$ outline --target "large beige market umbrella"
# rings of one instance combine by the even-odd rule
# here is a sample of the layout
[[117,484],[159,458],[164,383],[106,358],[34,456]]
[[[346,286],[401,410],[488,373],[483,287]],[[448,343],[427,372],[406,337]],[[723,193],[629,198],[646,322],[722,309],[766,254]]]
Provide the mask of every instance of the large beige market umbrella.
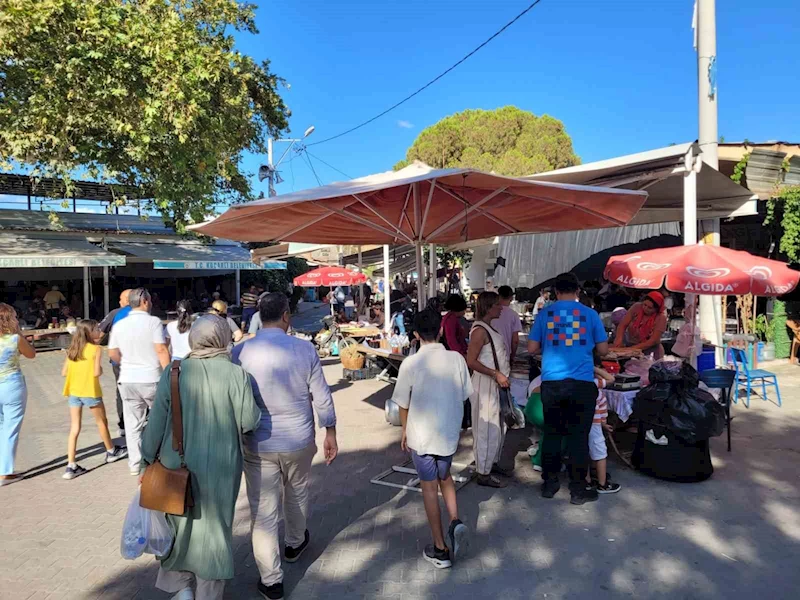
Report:
[[243,241],[276,241],[324,244],[362,244],[429,243],[444,245],[500,235],[588,229],[626,225],[640,209],[647,196],[647,192],[516,179],[469,169],[434,170],[422,163],[415,163],[399,171],[378,174],[233,206],[212,221],[192,227],[197,232],[217,237]]
[[421,276],[421,246],[426,243],[444,245],[501,235],[548,232],[624,226],[635,216],[647,198],[647,192],[509,178],[472,169],[454,169],[436,170],[422,163],[417,162],[401,170],[378,174],[233,206],[214,220],[191,227],[197,232],[216,237],[244,241],[274,241],[328,244],[416,244],[418,272]]

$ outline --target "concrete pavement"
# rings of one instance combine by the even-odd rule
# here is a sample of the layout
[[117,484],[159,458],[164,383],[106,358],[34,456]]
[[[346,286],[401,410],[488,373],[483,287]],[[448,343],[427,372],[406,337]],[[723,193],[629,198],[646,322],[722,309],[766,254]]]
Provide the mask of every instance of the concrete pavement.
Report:
[[[344,382],[338,362],[324,367],[327,379],[334,388],[339,424],[340,456],[330,468],[317,455],[312,471],[311,547],[298,563],[285,566],[288,597],[299,599],[544,598],[548,599],[675,598],[707,599],[798,598],[800,578],[796,565],[800,542],[800,467],[797,460],[800,435],[800,369],[784,364],[773,368],[780,376],[784,408],[754,398],[750,409],[734,405],[733,452],[726,453],[724,436],[711,442],[716,472],[710,480],[699,484],[674,484],[653,480],[613,463],[610,467],[624,490],[590,505],[571,506],[565,488],[552,500],[543,500],[525,451],[528,441],[522,432],[512,432],[507,441],[505,460],[516,465],[514,481],[506,490],[489,490],[470,484],[458,493],[461,517],[473,532],[471,553],[451,570],[437,571],[420,558],[429,537],[421,496],[369,484],[369,478],[406,458],[399,449],[399,429],[385,423],[382,405],[390,390],[378,381]],[[126,562],[119,555],[119,536],[125,512],[136,485],[124,462],[102,466],[102,447],[91,417],[85,414],[80,463],[91,472],[73,481],[62,481],[68,418],[59,375],[63,354],[50,352],[24,364],[30,395],[18,459],[18,469],[30,472],[27,480],[0,490],[0,599],[164,599],[170,597],[153,589],[157,564],[151,557]],[[226,588],[226,598],[254,599],[257,575],[249,540],[249,521],[243,483],[234,525],[236,577]],[[110,422],[115,423],[111,370],[102,378]],[[459,459],[470,461],[471,438],[466,435]]]

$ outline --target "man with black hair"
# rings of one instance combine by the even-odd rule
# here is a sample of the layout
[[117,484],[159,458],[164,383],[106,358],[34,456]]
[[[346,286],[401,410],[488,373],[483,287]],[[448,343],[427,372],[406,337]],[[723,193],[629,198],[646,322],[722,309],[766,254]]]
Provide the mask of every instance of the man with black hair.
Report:
[[[410,453],[421,484],[425,509],[433,537],[433,544],[426,545],[422,557],[439,569],[451,567],[452,561],[466,549],[468,529],[458,518],[455,487],[450,471],[453,456],[457,450],[465,401],[473,392],[471,380],[465,360],[459,353],[447,350],[438,342],[442,316],[437,311],[426,309],[417,314],[414,321],[414,334],[420,343],[419,351],[401,363],[392,399],[400,408],[400,416],[403,429],[401,448]],[[438,495],[440,488],[450,517],[447,544],[444,539]]]
[[531,354],[542,353],[542,381],[541,392],[544,415],[544,428],[542,476],[543,480],[542,496],[551,499],[561,487],[558,478],[561,467],[561,444],[565,437],[570,458],[569,468],[571,503],[578,504],[597,500],[598,491],[585,482],[589,463],[589,438],[598,392],[594,379],[594,352],[601,356],[608,352],[607,335],[598,314],[578,301],[579,286],[575,275],[567,273],[558,276],[555,285],[557,301],[543,309],[534,323],[529,336],[528,349]]
[[504,285],[498,289],[498,294],[500,298],[500,303],[502,307],[500,316],[492,321],[491,325],[503,338],[506,344],[506,347],[509,352],[509,363],[513,364],[519,343],[519,335],[522,331],[521,320],[519,314],[514,311],[510,306],[514,296],[514,291],[510,286]]
[[325,462],[330,465],[337,456],[336,418],[331,391],[325,379],[318,355],[310,342],[287,335],[290,324],[290,310],[288,298],[284,293],[269,293],[260,298],[258,306],[262,325],[253,338],[233,348],[233,362],[242,366],[250,375],[256,402],[262,413],[261,427],[244,437],[244,469],[252,522],[252,540],[255,560],[261,577],[257,585],[260,595],[270,600],[282,599],[284,595],[279,534],[278,530],[282,512],[285,525],[285,542],[284,557],[287,562],[296,562],[309,545],[310,537],[306,528],[310,502],[308,485],[311,466],[316,453],[314,415],[316,411],[319,427],[327,429],[323,449]]

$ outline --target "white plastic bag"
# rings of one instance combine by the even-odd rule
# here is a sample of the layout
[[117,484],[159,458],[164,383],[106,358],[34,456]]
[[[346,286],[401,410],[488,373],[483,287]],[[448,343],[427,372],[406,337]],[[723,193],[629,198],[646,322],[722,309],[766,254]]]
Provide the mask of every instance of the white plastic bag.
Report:
[[153,554],[157,556],[166,556],[170,553],[174,539],[174,534],[164,514],[140,507],[140,491],[138,487],[126,515],[122,530],[120,551],[124,559],[133,560],[139,557],[144,553]]

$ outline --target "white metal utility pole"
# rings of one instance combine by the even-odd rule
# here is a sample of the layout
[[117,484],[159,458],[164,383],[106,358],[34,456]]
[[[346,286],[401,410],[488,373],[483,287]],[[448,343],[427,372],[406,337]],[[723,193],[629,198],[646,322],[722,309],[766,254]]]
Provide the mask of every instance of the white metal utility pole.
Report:
[[[277,195],[273,185],[283,182],[277,172],[277,168],[281,163],[295,143],[301,142],[315,131],[314,125],[306,129],[302,138],[279,139],[275,140],[268,138],[267,143],[268,164],[260,166],[259,173],[259,180],[268,179],[268,196],[273,197]],[[285,150],[276,164],[274,162],[273,146],[274,142],[283,142],[290,143],[289,147]]]
[[[716,35],[715,0],[696,0],[696,38],[698,81],[698,143],[700,148],[702,161],[710,167],[718,170],[718,128],[716,72]],[[702,295],[700,299],[700,325],[701,335],[717,346],[717,363],[721,362],[722,331],[721,300],[720,296],[710,296]],[[720,245],[720,219],[716,218],[702,221],[703,244]]]

